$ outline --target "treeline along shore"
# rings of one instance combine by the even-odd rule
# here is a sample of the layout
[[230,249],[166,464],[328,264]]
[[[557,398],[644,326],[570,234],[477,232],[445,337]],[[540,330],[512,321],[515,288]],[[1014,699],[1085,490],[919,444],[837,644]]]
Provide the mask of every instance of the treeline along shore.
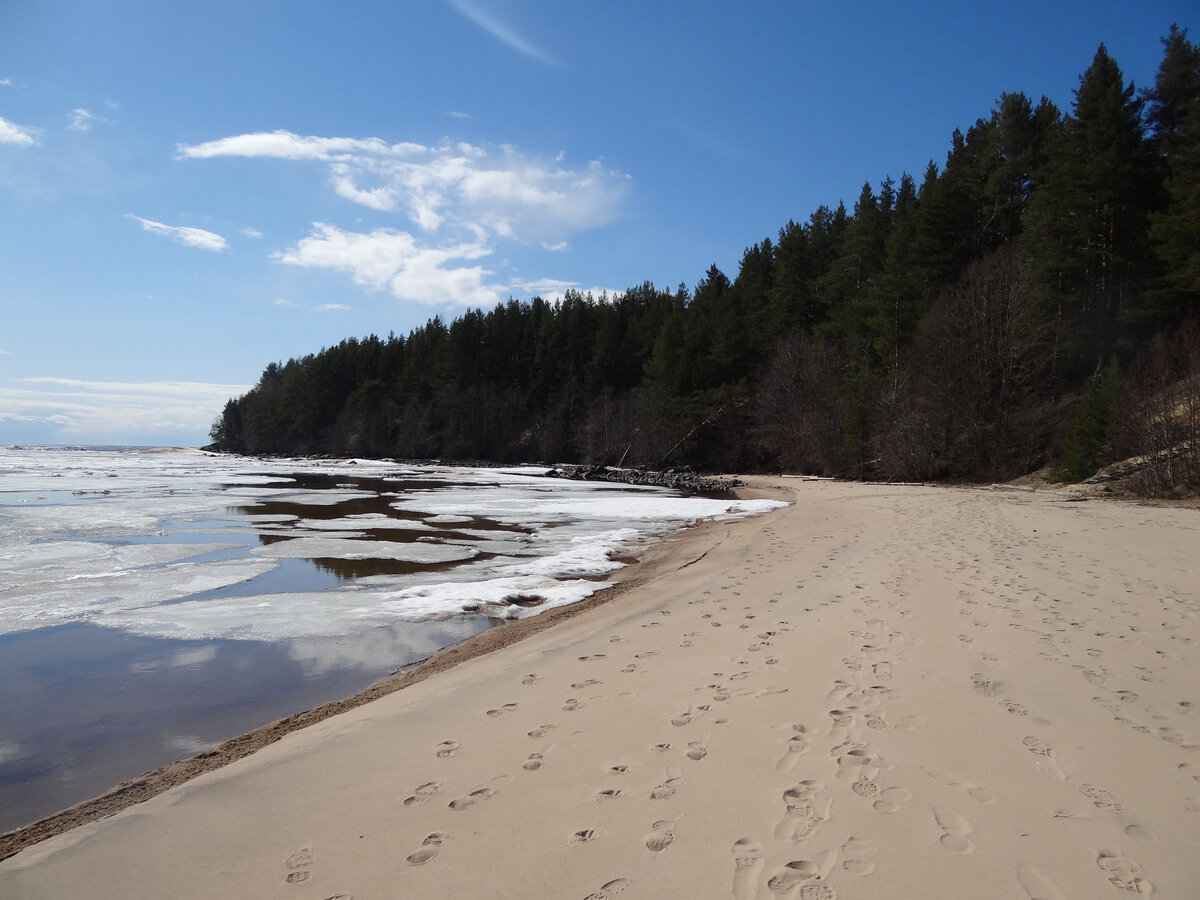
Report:
[[552,303],[541,298],[470,310],[448,323],[437,317],[405,336],[352,338],[302,358],[268,365],[253,390],[229,402],[211,430],[214,448],[235,452],[475,459],[710,471],[796,471],[861,479],[1001,480],[1045,467],[1060,481],[1082,480],[1116,459],[1143,458],[1134,487],[1150,496],[1194,490],[1200,482],[1200,51],[1182,28],[1171,27],[1153,86],[1132,85],[1102,44],[1080,78],[1069,112],[1021,93],[1003,93],[988,116],[953,134],[944,164],[864,184],[852,209],[822,207],[747,248],[732,279],[713,265],[693,287],[661,288],[647,282],[612,296],[569,291]]

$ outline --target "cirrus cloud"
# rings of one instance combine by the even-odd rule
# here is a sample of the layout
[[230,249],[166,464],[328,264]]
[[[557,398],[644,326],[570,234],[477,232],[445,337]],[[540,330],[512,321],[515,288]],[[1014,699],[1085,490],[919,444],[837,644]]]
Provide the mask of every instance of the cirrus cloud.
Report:
[[67,128],[71,130],[85,132],[90,130],[97,121],[100,121],[95,114],[84,108],[76,108],[71,112]]
[[193,227],[168,225],[129,214],[128,217],[141,224],[145,231],[166,236],[177,243],[187,246],[217,252],[226,249],[227,243],[224,237],[211,231]]
[[32,130],[16,124],[0,116],[0,144],[10,144],[32,146],[38,143]]
[[207,159],[231,157],[325,162],[330,184],[338,195],[354,203],[383,212],[402,211],[420,230],[431,233],[444,229],[483,229],[493,235],[524,241],[560,241],[568,234],[606,224],[614,219],[629,188],[630,177],[593,161],[578,169],[563,168],[561,156],[548,161],[507,145],[491,150],[461,142],[427,146],[406,142],[390,144],[380,139],[304,136],[285,131],[237,135],[195,145],[178,145],[178,159]]

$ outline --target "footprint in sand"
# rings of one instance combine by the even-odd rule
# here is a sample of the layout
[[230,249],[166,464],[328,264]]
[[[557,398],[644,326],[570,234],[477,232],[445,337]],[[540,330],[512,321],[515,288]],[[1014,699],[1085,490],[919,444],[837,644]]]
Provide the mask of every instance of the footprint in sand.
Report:
[[799,724],[791,726],[797,733],[787,739],[785,752],[776,763],[776,771],[789,772],[795,767],[801,756],[810,752],[812,745],[811,739],[807,733],[805,726]]
[[490,717],[497,717],[502,715],[507,712],[511,712],[519,709],[518,704],[514,703],[508,703],[496,709],[490,709],[486,711],[486,715]]
[[765,864],[761,856],[761,844],[752,838],[746,837],[740,839],[733,844],[732,851],[734,858],[735,869],[732,887],[732,900],[754,900],[757,894],[758,876]]
[[982,673],[974,673],[971,677],[972,688],[978,695],[986,697],[995,697],[1001,692],[1002,684],[988,678]]
[[836,898],[837,894],[831,886],[822,883],[824,870],[831,867],[837,856],[833,851],[824,851],[812,860],[792,860],[774,872],[767,881],[768,890],[775,895],[793,895],[799,889],[798,896],[805,900],[823,900],[823,898]]
[[1084,784],[1079,787],[1079,792],[1091,801],[1096,808],[1106,812],[1123,812],[1125,808],[1124,804],[1114,795],[1105,789],[1091,784]]
[[421,804],[431,797],[436,796],[441,790],[441,782],[431,781],[418,786],[414,789],[413,794],[403,800],[403,806],[412,806]]
[[871,799],[876,797],[880,794],[880,789],[877,783],[872,780],[863,778],[855,781],[851,785],[851,789],[856,795],[866,799]]
[[843,679],[838,679],[833,682],[833,686],[829,692],[825,695],[827,700],[840,700],[845,699],[853,688],[853,686],[850,682]]
[[1158,841],[1158,835],[1152,828],[1138,824],[1129,824],[1124,829],[1125,834],[1129,837],[1139,840],[1150,841]]
[[999,702],[1010,714],[1018,716],[1029,716],[1029,710],[1021,704],[1015,702],[1007,699],[1001,699]]
[[556,724],[551,723],[541,725],[527,732],[527,736],[531,738],[540,738],[545,736],[552,729],[557,728]]
[[420,847],[406,858],[407,863],[414,866],[426,864],[436,856],[449,837],[445,832],[433,832],[426,837]]
[[899,811],[903,804],[911,800],[913,795],[907,790],[900,787],[890,787],[881,791],[878,797],[873,804],[873,808],[880,812],[887,813],[893,813]]
[[1065,900],[1065,895],[1055,884],[1033,865],[1029,864],[1019,864],[1016,870],[1016,878],[1030,900]]
[[543,677],[539,674],[534,673],[530,673],[522,677],[521,684],[526,685],[534,685]]
[[783,792],[782,796],[785,806],[784,814],[774,828],[773,835],[776,840],[802,841],[814,834],[817,826],[827,820],[830,801],[825,800],[823,804],[818,804],[818,795],[825,786],[818,780],[804,780]]
[[617,878],[606,883],[597,891],[586,896],[583,900],[607,900],[625,891],[632,883],[629,879],[621,878]]
[[855,713],[858,707],[851,706],[845,709],[838,709],[830,710],[829,713],[833,723],[833,728],[850,728],[854,726],[856,719]]
[[706,745],[707,737],[704,741],[695,741],[689,742],[689,749],[686,754],[687,758],[694,761],[699,761],[706,758],[709,752]]
[[837,900],[839,895],[834,887],[827,883],[820,881],[805,883],[800,889],[798,896],[800,900]]
[[488,787],[480,787],[461,797],[455,799],[448,804],[449,808],[454,811],[460,811],[469,808],[477,803],[490,798],[495,794],[495,789]]
[[579,701],[575,698],[571,698],[566,701],[562,707],[563,711],[574,711],[579,709],[581,705]]
[[878,852],[878,846],[872,841],[852,836],[841,846],[842,869],[850,874],[861,876],[869,875],[876,870],[874,860]]
[[859,748],[851,749],[837,757],[838,770],[836,775],[839,779],[851,781],[864,780],[872,780],[880,771],[880,761],[877,754],[872,748],[864,746]]
[[531,753],[521,767],[527,771],[536,771],[542,767],[544,758],[542,753]]
[[1149,895],[1153,890],[1153,885],[1147,880],[1140,876],[1141,866],[1134,860],[1119,853],[1105,851],[1100,853],[1097,859],[1097,865],[1113,886],[1131,893]]
[[651,794],[651,799],[658,800],[668,799],[674,796],[677,791],[683,784],[683,778],[680,777],[679,770],[669,767],[666,771],[667,778],[664,782],[652,789]]
[[302,848],[288,857],[285,863],[285,867],[290,870],[285,877],[285,884],[298,884],[306,882],[311,878],[311,872],[307,867],[313,863],[314,859],[313,854],[310,848]]
[[437,758],[448,758],[453,756],[456,751],[460,748],[461,744],[455,740],[446,740],[437,745],[436,754]]
[[1026,736],[1022,742],[1029,751],[1039,757],[1038,769],[1049,777],[1059,781],[1065,781],[1067,776],[1057,764],[1055,751],[1038,736]]
[[687,712],[677,715],[670,720],[672,725],[678,727],[683,727],[688,725],[696,718],[708,711],[709,707],[706,705],[689,707]]
[[645,845],[651,852],[660,852],[667,849],[674,841],[674,822],[670,820],[659,820],[652,824],[652,832],[644,838]]
[[972,852],[975,846],[968,836],[973,832],[973,828],[968,820],[956,812],[942,807],[934,807],[933,812],[934,819],[943,832],[940,841],[943,846],[952,851],[964,854]]
[[584,829],[575,832],[572,837],[569,843],[573,846],[580,845],[592,841],[596,836],[597,832],[592,829]]

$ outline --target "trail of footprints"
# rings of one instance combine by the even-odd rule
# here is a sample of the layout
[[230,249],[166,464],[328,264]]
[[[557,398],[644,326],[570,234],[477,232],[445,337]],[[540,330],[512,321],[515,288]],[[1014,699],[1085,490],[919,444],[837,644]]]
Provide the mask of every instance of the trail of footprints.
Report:
[[[742,837],[733,844],[729,891],[734,900],[759,900],[766,893],[810,900],[836,900],[838,880],[872,876],[877,870],[878,847],[866,837],[852,835],[833,846],[822,846],[823,829],[838,803],[860,803],[882,815],[897,813],[914,799],[913,791],[884,777],[892,769],[880,749],[892,731],[910,731],[924,725],[919,715],[890,719],[886,706],[894,696],[895,669],[906,657],[907,632],[879,614],[903,618],[911,613],[901,607],[908,581],[902,558],[895,556],[895,579],[882,585],[893,599],[879,601],[857,582],[853,597],[836,596],[815,602],[816,607],[851,601],[864,626],[848,633],[854,649],[841,660],[847,674],[831,683],[827,696],[832,703],[824,726],[793,722],[783,725],[773,774],[783,783],[774,793],[773,811],[765,809],[764,829],[775,845],[769,855],[755,836]],[[779,661],[778,639],[792,627],[783,621],[755,634],[732,673],[714,673],[718,681],[695,689],[706,696],[685,704],[664,723],[663,739],[677,729],[695,732],[697,722],[725,723],[724,710],[741,701],[787,693],[781,684],[750,687],[749,676],[761,676]],[[710,752],[711,734],[695,737],[689,732],[684,740],[661,740],[648,748],[668,762],[658,783],[640,798],[662,806],[667,815],[652,820],[640,839],[646,853],[662,854],[677,841],[677,818],[670,818],[670,801],[686,788],[686,766],[703,765]],[[981,838],[967,814],[955,805],[942,802],[928,809],[929,828],[945,851],[972,854]],[[696,626],[755,628],[754,614],[739,623],[735,617],[741,579],[730,576],[718,591],[688,601],[688,606],[708,606],[690,615]],[[1112,886],[1132,893],[1147,893],[1153,888],[1134,858],[1116,850],[1104,850],[1096,859],[1096,869]],[[1030,709],[1004,695],[1004,683],[980,671],[971,677],[972,690],[1014,718],[1030,717]],[[1040,735],[1028,734],[1022,742],[1036,768],[1056,783],[1070,780],[1059,764],[1054,747]],[[923,768],[924,774],[976,804],[989,805],[998,799],[989,789],[953,773]],[[1063,895],[1034,865],[1021,864],[1013,876],[1029,896],[1052,900]],[[607,698],[585,693],[603,683],[599,678],[584,678],[569,685],[574,694],[560,700],[562,712],[569,715]],[[1102,787],[1085,782],[1078,794],[1100,814],[1125,815],[1124,803]],[[404,860],[413,867],[434,861],[450,838],[446,831],[433,831]],[[448,811],[463,812],[496,794],[494,787],[484,784],[449,802]],[[808,767],[824,735],[834,779],[813,778]],[[428,781],[414,788],[403,804],[412,807],[435,800],[443,790],[439,781]],[[596,803],[629,802],[628,788],[606,785],[582,800]],[[607,900],[625,891],[633,882],[616,877],[583,899]],[[599,827],[584,827],[565,837],[566,843],[580,848],[603,836]],[[519,766],[527,773],[536,773],[545,763],[552,744],[537,747]],[[1119,822],[1127,837],[1155,841],[1153,831],[1124,816]],[[660,652],[652,649],[635,652],[617,677],[640,675],[639,661]],[[977,598],[964,596],[963,618],[982,633],[989,625],[970,608]],[[970,633],[962,636],[963,651],[978,653],[985,667],[999,662],[993,654],[975,649]],[[705,635],[687,622],[678,647],[685,651]],[[460,750],[459,742],[449,739],[436,747],[434,756],[445,760]],[[544,739],[560,725],[552,721],[528,729],[530,739]],[[510,701],[485,712],[495,718],[519,712],[520,704]],[[524,687],[543,687],[544,678],[530,672],[519,680]],[[1102,668],[1092,665],[1084,675],[1099,684],[1106,679]],[[1136,703],[1136,694],[1117,691],[1111,703]],[[607,776],[624,776],[630,767],[619,763],[608,768]],[[582,665],[605,660],[606,653],[579,656]],[[796,859],[769,868],[766,862],[794,855]],[[983,572],[978,568],[964,576],[969,585]],[[630,643],[622,635],[613,635],[610,644]],[[1200,766],[1185,770],[1200,782]],[[1102,652],[1092,647],[1087,654],[1096,659]]]

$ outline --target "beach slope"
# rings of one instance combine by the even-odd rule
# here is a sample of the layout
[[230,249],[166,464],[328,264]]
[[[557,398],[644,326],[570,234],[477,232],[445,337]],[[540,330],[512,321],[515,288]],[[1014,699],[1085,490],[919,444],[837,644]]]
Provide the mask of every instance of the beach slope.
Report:
[[767,516],[704,525],[657,544],[611,599],[530,636],[292,734],[250,755],[119,813],[47,840],[0,862],[0,896],[13,899],[278,897],[296,900],[495,897],[583,898],[1012,898],[1119,897],[1123,892],[1194,898],[1200,876],[1200,513],[1021,491],[758,479],[750,491],[795,502]]

